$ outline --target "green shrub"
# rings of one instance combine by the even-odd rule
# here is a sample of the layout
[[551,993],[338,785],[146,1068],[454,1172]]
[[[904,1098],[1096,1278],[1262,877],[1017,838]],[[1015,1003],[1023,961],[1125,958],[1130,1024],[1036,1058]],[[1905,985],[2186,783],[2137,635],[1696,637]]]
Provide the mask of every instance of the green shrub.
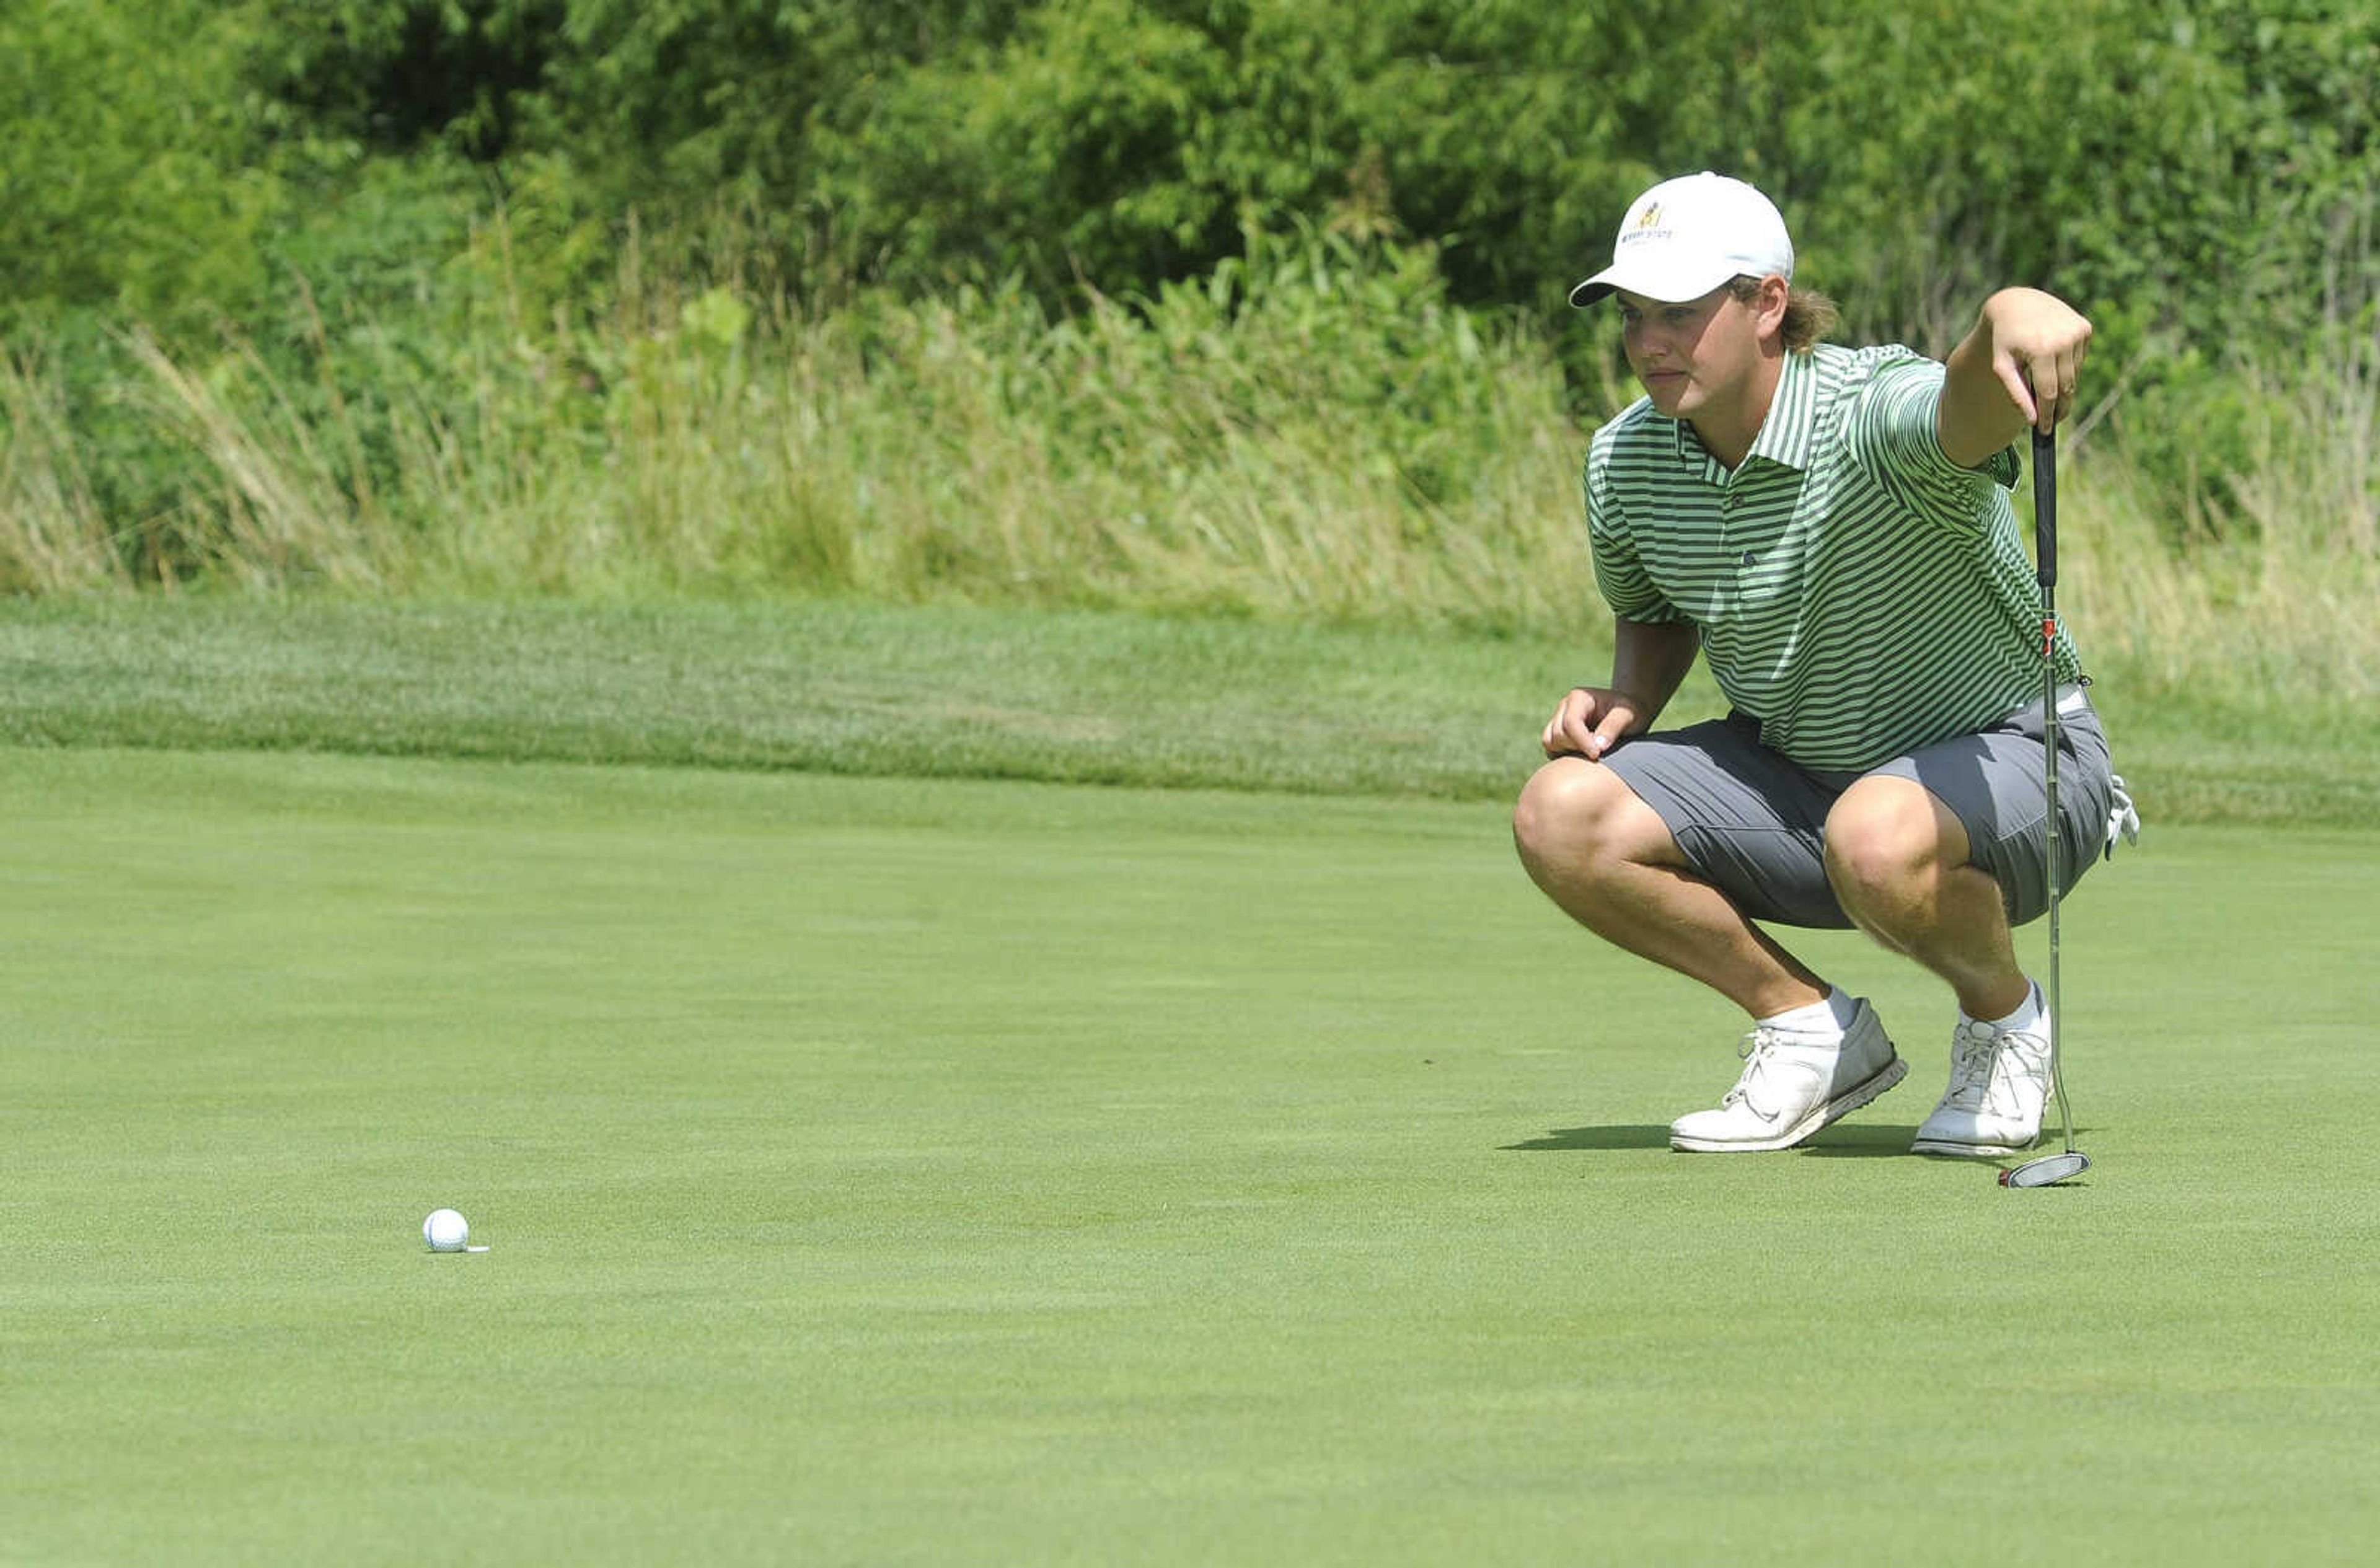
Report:
[[[0,9],[0,315],[10,354],[14,502],[53,493],[116,575],[143,583],[228,569],[240,492],[226,453],[282,451],[310,511],[370,528],[360,554],[281,540],[273,572],[483,572],[558,586],[589,580],[990,584],[1002,570],[1096,598],[1196,535],[1253,564],[1295,554],[1280,517],[1327,513],[1322,482],[1379,486],[1346,503],[1370,528],[1428,536],[1469,502],[1511,409],[1465,379],[1560,372],[1560,419],[1589,421],[1629,395],[1609,313],[1568,311],[1562,291],[1600,260],[1623,203],[1650,179],[1706,165],[1747,175],[1779,198],[1814,281],[1845,301],[1848,334],[1946,350],[1992,286],[2037,282],[2070,297],[2097,322],[2088,441],[2140,475],[2143,511],[2174,551],[2264,538],[2263,475],[2327,464],[2267,433],[2270,401],[2354,337],[2380,291],[2379,12],[2341,0],[1990,0],[1881,9],[1782,0],[1439,4],[1437,0],[728,0],[703,6],[613,0],[22,0]],[[1099,545],[991,540],[948,524],[960,502],[912,493],[903,531],[879,537],[885,485],[849,530],[833,463],[736,455],[763,517],[744,544],[649,523],[713,445],[688,412],[736,426],[740,397],[792,419],[776,371],[813,381],[812,405],[876,429],[876,452],[927,460],[906,431],[959,429],[1016,466],[977,480],[1017,496],[1050,475],[1147,519]],[[601,504],[546,504],[526,555],[434,516],[433,496],[519,518],[545,442],[588,464],[613,447],[678,453],[654,496],[621,493],[610,469],[577,482]],[[1132,421],[1198,482],[1162,480],[1099,419]],[[1428,614],[1536,614],[1433,578]],[[1191,596],[1243,608],[1261,598],[1245,564]],[[1010,389],[1005,409],[940,376],[939,353]],[[1282,590],[1282,602],[1368,602],[1343,572],[1339,590]],[[755,312],[722,359],[718,338],[717,298]],[[85,555],[29,546],[30,585]],[[1111,400],[1040,386],[1062,371]],[[803,496],[793,530],[768,486]]]
[[201,0],[18,0],[0,8],[0,323],[12,335],[50,324],[65,310],[102,308],[176,325],[200,325],[220,315],[241,319],[255,309],[268,286],[259,242],[282,211],[278,184],[254,164],[263,137],[239,85],[249,38],[237,14]]

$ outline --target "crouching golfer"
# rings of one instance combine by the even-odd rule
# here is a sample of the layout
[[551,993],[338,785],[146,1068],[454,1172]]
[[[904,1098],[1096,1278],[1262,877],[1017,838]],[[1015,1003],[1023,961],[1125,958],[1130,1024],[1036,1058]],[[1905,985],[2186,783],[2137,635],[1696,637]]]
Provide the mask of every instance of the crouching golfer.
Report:
[[[1831,302],[1792,286],[1793,249],[1779,211],[1750,185],[1705,173],[1656,186],[1628,209],[1609,266],[1572,292],[1582,307],[1616,295],[1629,363],[1646,394],[1593,438],[1584,481],[1593,561],[1618,626],[1610,683],[1569,691],[1542,734],[1548,761],[1526,784],[1514,815],[1517,847],[1531,878],[1561,909],[1604,939],[1718,990],[1750,1015],[1740,1077],[1718,1103],[1672,1124],[1675,1149],[1765,1151],[1791,1146],[1895,1086],[1907,1069],[1876,1013],[1779,946],[1764,925],[1859,929],[1947,981],[1960,1007],[1947,1091],[1913,1141],[1920,1152],[1994,1157],[2034,1143],[2052,1086],[2043,997],[2017,962],[2010,930],[2046,908],[2040,598],[2008,494],[2017,479],[2016,438],[2070,413],[2091,325],[2057,298],[2022,288],[1995,294],[1945,365],[1897,346],[1851,350],[1816,342],[1834,322]],[[2128,809],[2070,641],[2057,642],[2064,891]],[[1699,651],[1733,710],[1723,719],[1663,732],[1653,727]]]

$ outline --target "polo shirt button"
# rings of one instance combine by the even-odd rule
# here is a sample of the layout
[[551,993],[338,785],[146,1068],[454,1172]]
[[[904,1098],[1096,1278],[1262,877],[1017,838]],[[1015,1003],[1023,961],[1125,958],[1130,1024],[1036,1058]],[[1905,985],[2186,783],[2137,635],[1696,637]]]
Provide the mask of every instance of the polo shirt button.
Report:
[[1751,550],[1746,550],[1742,553],[1741,562],[1742,565],[1749,566],[1755,565],[1756,559],[1755,553]]

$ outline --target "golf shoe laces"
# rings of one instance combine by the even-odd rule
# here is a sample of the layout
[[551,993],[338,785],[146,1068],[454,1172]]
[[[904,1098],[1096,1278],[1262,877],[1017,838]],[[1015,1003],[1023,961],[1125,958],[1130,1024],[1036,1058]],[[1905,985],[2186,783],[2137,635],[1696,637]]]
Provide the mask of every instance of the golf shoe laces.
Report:
[[2013,1074],[2000,1072],[2000,1060],[2004,1052],[2019,1058],[2011,1065],[2027,1076],[2034,1076],[2034,1064],[2020,1041],[2036,1038],[2015,1030],[1998,1031],[1986,1022],[1966,1019],[1960,1024],[1954,1041],[1951,1085],[1944,1096],[1944,1104],[1973,1113],[2022,1117],[2025,1110],[2016,1097]]
[[1788,1037],[1781,1031],[1761,1025],[1746,1033],[1739,1044],[1738,1054],[1745,1064],[1735,1086],[1722,1098],[1721,1106],[1725,1108],[1750,1098],[1752,1087],[1767,1076],[1772,1051],[1786,1043]]

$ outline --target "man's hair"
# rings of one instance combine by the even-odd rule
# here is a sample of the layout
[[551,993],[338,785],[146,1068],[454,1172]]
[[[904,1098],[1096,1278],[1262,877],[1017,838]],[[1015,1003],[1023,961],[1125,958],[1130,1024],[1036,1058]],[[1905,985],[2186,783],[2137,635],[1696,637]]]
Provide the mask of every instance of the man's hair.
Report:
[[[1785,348],[1794,352],[1806,352],[1829,334],[1839,323],[1840,310],[1835,301],[1819,291],[1789,286],[1789,298],[1780,334]],[[1728,285],[1737,301],[1749,305],[1756,298],[1762,279],[1740,274]]]

